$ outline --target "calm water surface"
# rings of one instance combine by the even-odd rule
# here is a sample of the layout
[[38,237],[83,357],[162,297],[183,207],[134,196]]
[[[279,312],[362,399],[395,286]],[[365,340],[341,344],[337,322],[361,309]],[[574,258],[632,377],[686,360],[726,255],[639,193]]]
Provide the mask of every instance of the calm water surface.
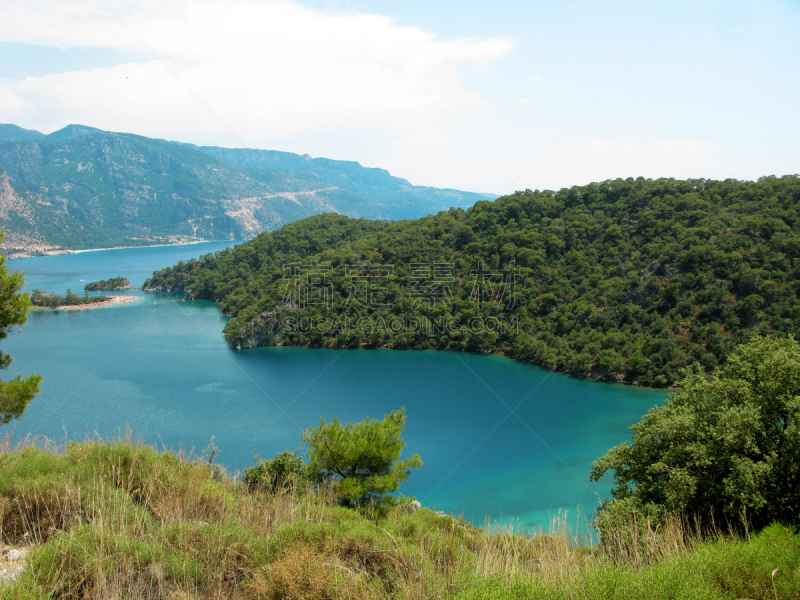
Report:
[[[407,450],[419,453],[425,463],[400,489],[430,507],[459,514],[480,524],[487,518],[516,521],[527,528],[544,523],[561,509],[591,514],[600,499],[608,497],[610,482],[591,483],[588,478],[590,463],[610,447],[629,438],[628,426],[667,396],[665,392],[574,379],[500,357],[429,351],[341,350],[270,348],[236,351],[229,349],[220,333],[226,320],[213,302],[183,302],[178,295],[137,292],[138,304],[70,312],[34,311],[20,333],[15,329],[2,346],[15,357],[9,375],[39,373],[44,376],[42,391],[20,420],[0,428],[18,437],[29,433],[59,439],[114,435],[128,425],[149,442],[203,451],[213,436],[219,461],[233,471],[254,463],[253,450],[265,457],[300,446],[301,430],[319,424],[319,418],[359,421],[368,416],[378,418],[403,405],[407,411]],[[10,271],[26,271],[26,289],[38,288],[63,293],[68,287],[80,294],[85,282],[123,275],[139,286],[155,270],[225,247],[225,242],[198,245],[102,251],[8,261]]]

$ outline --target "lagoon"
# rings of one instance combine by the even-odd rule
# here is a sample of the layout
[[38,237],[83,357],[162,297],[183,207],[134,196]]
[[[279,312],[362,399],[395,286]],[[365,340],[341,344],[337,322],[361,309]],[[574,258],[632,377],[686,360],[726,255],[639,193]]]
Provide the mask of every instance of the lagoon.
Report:
[[[226,320],[214,303],[183,300],[180,295],[136,291],[138,303],[75,311],[34,311],[20,333],[15,328],[2,345],[15,359],[6,376],[42,373],[42,391],[21,418],[0,428],[17,439],[29,434],[60,440],[115,436],[129,426],[148,443],[203,452],[213,439],[218,461],[234,472],[254,463],[254,452],[268,458],[281,450],[299,448],[302,429],[319,424],[319,418],[357,421],[407,407],[406,450],[419,453],[425,463],[401,487],[402,494],[416,496],[426,506],[460,515],[480,525],[487,519],[516,522],[527,529],[546,524],[549,517],[565,510],[591,515],[600,500],[608,497],[611,481],[589,482],[590,463],[612,446],[630,438],[629,425],[667,397],[667,392],[577,379],[498,356],[429,351],[347,350],[288,348],[229,349],[221,333]],[[109,250],[7,261],[10,271],[26,271],[26,289],[81,293],[84,283],[122,275],[138,287],[155,270],[226,247],[229,241],[193,245]]]

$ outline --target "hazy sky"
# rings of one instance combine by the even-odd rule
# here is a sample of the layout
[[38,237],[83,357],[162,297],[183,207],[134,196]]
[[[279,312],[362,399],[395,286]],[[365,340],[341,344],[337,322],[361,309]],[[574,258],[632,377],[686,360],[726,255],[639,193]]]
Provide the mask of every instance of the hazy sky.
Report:
[[800,173],[800,0],[575,1],[381,0],[168,0],[0,0],[0,120],[47,133],[72,123],[200,144],[276,149],[354,161],[387,169],[413,183],[501,194],[516,189],[555,188],[618,177],[659,176],[755,179],[764,174]]

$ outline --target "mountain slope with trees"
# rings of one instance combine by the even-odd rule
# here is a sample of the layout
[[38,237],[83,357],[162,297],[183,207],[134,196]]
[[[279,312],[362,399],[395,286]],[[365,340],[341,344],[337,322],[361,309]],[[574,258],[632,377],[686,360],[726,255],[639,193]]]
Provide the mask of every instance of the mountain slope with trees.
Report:
[[395,220],[416,218],[453,207],[467,208],[479,200],[496,199],[495,195],[477,194],[451,189],[443,189],[413,185],[405,179],[391,176],[385,169],[362,167],[358,162],[327,159],[271,150],[235,149],[212,147],[199,147],[199,151],[238,167],[259,170],[279,169],[297,174],[313,175],[351,193],[367,198],[380,210],[382,217]]
[[[366,203],[312,176],[297,176],[284,171],[245,172],[183,145],[131,135],[97,131],[73,126],[67,132],[51,134],[54,141],[0,142],[0,162],[11,181],[39,204],[51,205],[68,221],[70,216],[84,227],[70,247],[91,247],[95,244],[89,232],[104,232],[107,238],[151,239],[178,236],[196,239],[241,239],[318,212],[350,212],[355,216],[378,217],[380,213]],[[36,219],[32,226],[47,241],[51,241],[46,231],[51,219]],[[10,221],[2,224],[13,231],[15,225]]]
[[[202,240],[250,239],[259,233],[314,214],[331,212],[372,219],[418,217],[454,206],[466,206],[485,197],[478,194],[413,186],[381,169],[366,169],[357,163],[304,157],[283,153],[280,161],[263,160],[271,151],[198,148],[191,145],[71,125],[48,135],[10,125],[0,125],[0,187],[14,190],[13,199],[0,203],[0,227],[7,231],[5,250],[53,247],[76,249]],[[312,169],[297,166],[310,161]],[[0,189],[0,195],[11,197]]]
[[[262,235],[235,248],[157,272],[144,286],[155,289],[190,290],[193,297],[217,301],[231,318],[224,335],[234,348],[273,344],[351,347],[431,348],[501,353],[580,376],[654,386],[672,386],[685,366],[696,365],[708,372],[725,361],[729,351],[755,333],[784,336],[797,333],[800,322],[800,213],[800,176],[766,177],[756,182],[659,179],[614,180],[554,191],[524,191],[489,202],[480,202],[466,211],[457,209],[409,222],[376,222],[322,214]],[[287,284],[295,285],[283,266],[320,264],[332,302],[301,305],[287,295]],[[420,302],[416,263],[446,264],[448,302]],[[365,308],[355,287],[370,274],[364,264],[394,266],[376,300],[391,307]],[[514,290],[495,288],[493,302],[477,302],[484,291],[472,270],[506,272],[514,260]],[[419,318],[430,326],[394,331],[387,325],[392,318],[407,319]],[[517,326],[471,331],[471,319],[493,319]],[[435,329],[445,319],[458,319],[456,327],[444,332]],[[363,331],[351,324],[367,318],[374,326]]]

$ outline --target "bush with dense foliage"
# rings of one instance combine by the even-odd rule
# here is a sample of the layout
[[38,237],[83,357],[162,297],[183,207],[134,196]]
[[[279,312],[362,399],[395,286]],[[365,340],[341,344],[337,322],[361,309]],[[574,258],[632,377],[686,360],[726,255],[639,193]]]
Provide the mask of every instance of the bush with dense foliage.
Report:
[[[144,285],[153,289],[190,290],[192,297],[220,302],[224,312],[232,317],[224,332],[233,347],[272,344],[347,347],[432,348],[483,352],[492,351],[577,375],[660,387],[674,384],[684,367],[695,365],[709,373],[724,362],[734,347],[756,334],[779,336],[798,332],[800,318],[800,176],[766,177],[758,181],[646,179],[613,180],[556,191],[520,191],[492,202],[479,202],[467,211],[455,209],[414,221],[396,222],[357,220],[337,215],[319,215],[285,226],[234,248],[156,272]],[[299,306],[287,298],[287,266],[315,264],[328,286],[331,302]],[[506,269],[513,261],[517,272],[513,304],[507,293],[500,303],[496,284],[494,301],[480,302],[475,270],[483,272]],[[434,262],[453,266],[440,274],[449,302],[418,302],[419,284],[413,264]],[[341,325],[367,317],[380,324],[396,317],[441,324],[443,318],[458,319],[459,326],[443,333],[431,327],[398,331],[378,326],[365,330]],[[367,276],[367,264],[392,266],[372,307],[354,300],[354,285]],[[502,318],[518,327],[500,331],[469,329],[471,319]],[[274,322],[285,317],[327,324],[322,328],[275,328]]]
[[298,454],[287,450],[270,459],[263,460],[256,454],[257,464],[245,469],[242,476],[243,482],[252,490],[262,489],[274,494],[283,491],[302,491],[308,483],[308,466]]
[[595,481],[608,472],[613,472],[616,488],[612,491],[613,499],[605,502],[599,513],[598,526],[601,531],[619,530],[634,514],[656,523],[669,511],[700,517],[703,523],[724,522],[741,525],[743,519],[759,530],[775,521],[796,525],[800,522],[800,344],[793,339],[772,340],[756,336],[749,344],[741,346],[729,356],[727,364],[709,379],[699,373],[687,374],[665,405],[652,408],[639,423],[632,426],[632,441],[615,447],[593,464],[591,476]]

